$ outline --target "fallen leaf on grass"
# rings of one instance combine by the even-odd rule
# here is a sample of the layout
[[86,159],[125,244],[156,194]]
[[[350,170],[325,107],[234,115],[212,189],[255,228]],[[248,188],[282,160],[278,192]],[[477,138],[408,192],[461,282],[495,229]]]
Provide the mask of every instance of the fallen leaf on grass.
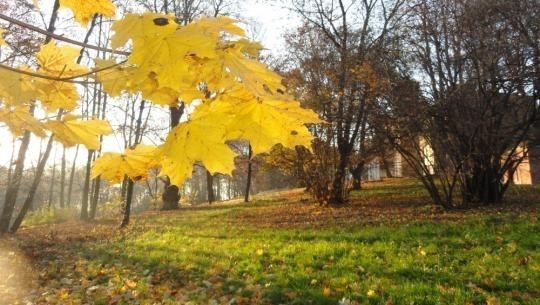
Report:
[[330,296],[331,292],[331,289],[329,287],[325,287],[323,290],[323,295],[326,296]]

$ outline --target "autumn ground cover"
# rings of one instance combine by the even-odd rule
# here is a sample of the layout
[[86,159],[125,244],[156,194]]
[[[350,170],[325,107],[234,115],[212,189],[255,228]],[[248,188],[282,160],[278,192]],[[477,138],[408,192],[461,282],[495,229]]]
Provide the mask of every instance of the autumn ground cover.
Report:
[[208,206],[186,207],[174,212],[149,212],[136,216],[130,228],[118,232],[116,221],[104,220],[94,224],[72,222],[25,227],[17,235],[0,240],[0,303],[45,304],[540,304],[540,269],[538,209],[540,188],[513,188],[506,205],[465,211],[444,211],[432,205],[420,185],[414,180],[390,180],[385,182],[367,184],[364,191],[352,194],[351,202],[343,208],[324,208],[316,205],[300,189],[258,195],[249,206],[235,201]]

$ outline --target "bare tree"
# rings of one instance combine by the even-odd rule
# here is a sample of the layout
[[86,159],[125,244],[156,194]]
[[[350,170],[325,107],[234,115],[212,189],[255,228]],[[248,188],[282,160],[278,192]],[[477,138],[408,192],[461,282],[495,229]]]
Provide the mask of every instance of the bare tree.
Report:
[[[383,109],[392,115],[394,120],[400,123],[387,128],[396,146],[419,175],[435,202],[449,208],[483,205],[501,201],[512,179],[512,174],[526,155],[527,143],[531,141],[532,130],[538,119],[539,97],[538,93],[539,65],[539,25],[533,21],[540,17],[537,1],[419,0],[414,3],[409,31],[411,35],[408,44],[413,63],[421,77],[419,86],[406,81],[395,82],[394,90],[383,105]],[[406,91],[417,92],[407,96]],[[403,85],[414,90],[404,90]],[[523,154],[520,147],[526,148]],[[524,27],[525,21],[530,26]]]
[[369,126],[369,117],[375,101],[380,97],[383,82],[378,68],[385,65],[385,55],[393,52],[390,36],[401,21],[402,16],[401,9],[406,1],[400,0],[393,1],[379,0],[351,1],[340,0],[336,1],[315,0],[311,1],[294,0],[289,8],[303,19],[305,25],[289,38],[289,47],[292,51],[292,58],[301,80],[297,82],[300,98],[316,109],[330,125],[316,132],[327,145],[336,149],[334,169],[331,173],[330,185],[319,184],[319,187],[327,188],[330,195],[327,203],[340,204],[345,203],[347,192],[346,183],[347,170],[353,153],[364,154],[364,144]]

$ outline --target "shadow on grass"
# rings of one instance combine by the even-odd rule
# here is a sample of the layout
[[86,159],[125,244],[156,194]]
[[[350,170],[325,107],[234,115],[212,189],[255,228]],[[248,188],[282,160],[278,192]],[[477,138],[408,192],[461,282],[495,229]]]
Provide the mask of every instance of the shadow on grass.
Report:
[[[297,204],[301,197],[296,193],[287,195],[296,203],[284,202],[286,196],[266,198],[255,203],[191,207],[164,213],[153,212],[135,218],[131,227],[120,232],[106,222],[95,226],[73,224],[63,228],[64,239],[58,239],[51,234],[34,231],[23,247],[40,271],[41,283],[39,295],[52,296],[67,292],[75,303],[115,304],[184,304],[192,300],[195,304],[209,304],[213,300],[222,305],[234,301],[238,304],[336,304],[343,298],[366,304],[411,304],[448,304],[483,303],[493,294],[505,305],[515,301],[521,304],[533,304],[528,296],[536,297],[537,280],[531,276],[538,267],[538,241],[534,233],[539,231],[535,210],[476,210],[468,212],[453,212],[443,217],[431,218],[435,213],[424,208],[430,204],[421,196],[404,197],[392,194],[379,202],[377,192],[390,194],[394,187],[384,183],[379,186],[367,185],[366,191],[372,190],[373,196],[340,209],[322,208],[315,205]],[[417,188],[414,184],[398,188],[397,194],[413,194]],[[43,303],[56,304],[49,300],[39,300]]]

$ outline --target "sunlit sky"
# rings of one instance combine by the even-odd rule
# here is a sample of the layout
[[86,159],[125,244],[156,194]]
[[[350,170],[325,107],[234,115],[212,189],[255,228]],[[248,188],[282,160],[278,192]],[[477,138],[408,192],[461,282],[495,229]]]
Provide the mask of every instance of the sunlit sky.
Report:
[[[271,54],[276,55],[284,51],[283,35],[287,30],[295,28],[299,23],[297,19],[285,8],[281,5],[277,4],[271,4],[270,1],[252,0],[247,0],[243,1],[239,1],[234,12],[250,33],[250,38],[259,40]],[[83,30],[78,28],[74,23],[69,20],[72,16],[70,11],[66,10],[60,10],[60,19],[69,21],[60,23],[56,33],[61,33],[70,38],[82,40]],[[5,127],[0,127],[0,165],[8,166],[11,155],[12,149],[12,139]],[[36,164],[41,148],[45,148],[46,142],[40,143],[39,139],[33,137],[29,151],[27,155],[27,162],[28,166]],[[45,21],[49,19],[50,13],[54,0],[39,0],[39,7],[43,15],[43,20],[36,20],[35,24],[43,28]],[[103,151],[122,151],[122,145],[118,135],[113,135],[105,138],[103,146]],[[52,160],[56,155],[56,159],[61,158],[62,148],[58,143],[51,154],[50,164],[52,164]],[[79,155],[78,163],[86,161],[86,153],[84,149]],[[68,149],[68,160],[71,159],[74,153],[74,149]],[[34,0],[26,0],[31,3]]]

